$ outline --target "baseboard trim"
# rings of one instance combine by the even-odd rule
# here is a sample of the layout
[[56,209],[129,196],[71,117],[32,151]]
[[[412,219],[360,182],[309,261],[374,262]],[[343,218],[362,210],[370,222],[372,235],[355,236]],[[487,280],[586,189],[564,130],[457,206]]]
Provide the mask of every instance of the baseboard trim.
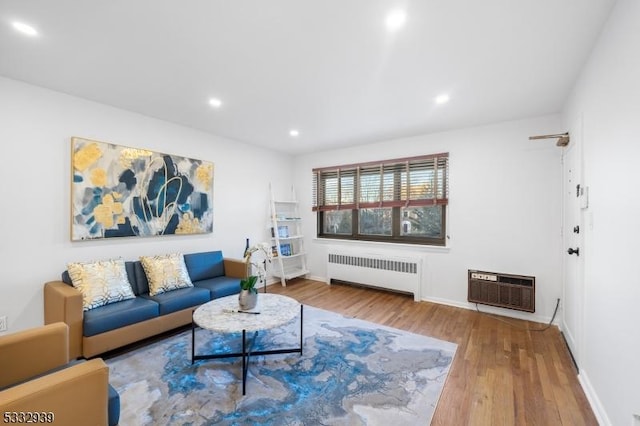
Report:
[[558,327],[560,328],[560,334],[563,339],[564,342],[567,350],[572,360],[574,367],[578,376],[580,373],[580,369],[569,344],[565,333],[562,327]]
[[587,373],[582,369],[579,375],[577,376],[580,384],[583,389],[596,418],[600,426],[612,426],[612,423],[608,417],[604,408],[599,398],[588,377]]
[[[480,304],[479,308],[482,312],[491,314],[529,321],[547,324],[551,321],[552,316],[543,316],[536,314],[526,313],[504,308],[499,308]],[[476,303],[452,301],[447,299],[428,297],[424,297],[420,300],[430,302],[464,309],[471,310],[476,310]],[[557,316],[553,324],[557,326],[558,319]]]

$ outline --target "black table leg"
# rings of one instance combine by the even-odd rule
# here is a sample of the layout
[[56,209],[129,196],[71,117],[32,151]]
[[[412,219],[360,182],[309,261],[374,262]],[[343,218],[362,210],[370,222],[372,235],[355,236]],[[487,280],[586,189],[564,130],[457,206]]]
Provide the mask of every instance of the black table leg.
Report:
[[300,308],[300,344],[298,348],[292,348],[268,350],[263,350],[253,351],[253,347],[259,331],[254,332],[253,338],[249,343],[247,340],[246,330],[242,329],[242,351],[238,353],[205,354],[199,355],[195,355],[195,333],[196,325],[192,318],[192,365],[197,360],[221,359],[223,358],[238,357],[242,357],[242,394],[246,396],[246,382],[248,371],[248,367],[251,355],[271,355],[276,354],[299,353],[302,357],[303,351],[303,306],[301,303]]
[[243,385],[243,395],[246,395],[246,380],[248,372],[248,368],[254,345],[258,335],[258,331],[255,331],[252,339],[247,345],[246,334],[246,330],[243,330],[242,343],[242,363]]
[[242,394],[245,395],[246,393],[246,381],[247,371],[247,367],[246,340],[246,330],[243,329],[242,334],[242,373],[243,377],[242,382],[243,380],[242,387]]
[[191,364],[193,365],[195,361],[195,323],[193,320],[193,314],[195,311],[196,310],[192,311],[192,321],[191,325],[192,337],[192,345]]

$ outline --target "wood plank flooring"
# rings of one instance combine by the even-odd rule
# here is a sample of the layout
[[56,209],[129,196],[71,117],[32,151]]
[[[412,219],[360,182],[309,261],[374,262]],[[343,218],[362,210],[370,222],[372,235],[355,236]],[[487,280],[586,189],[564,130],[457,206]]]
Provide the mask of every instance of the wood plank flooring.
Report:
[[457,343],[458,350],[431,425],[598,425],[597,421],[578,382],[574,365],[559,330],[554,325],[542,333],[528,330],[544,328],[544,324],[535,323],[508,318],[499,319],[474,311],[426,302],[414,302],[413,297],[372,289],[339,284],[328,285],[317,281],[299,279],[289,281],[285,287],[275,284],[268,287],[268,292],[288,295],[305,304],[392,327]]

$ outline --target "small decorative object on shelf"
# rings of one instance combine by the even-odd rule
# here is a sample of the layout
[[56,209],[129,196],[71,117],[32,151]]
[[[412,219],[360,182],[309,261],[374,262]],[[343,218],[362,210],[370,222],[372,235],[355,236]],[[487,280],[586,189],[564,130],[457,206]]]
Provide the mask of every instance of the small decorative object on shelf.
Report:
[[278,225],[278,234],[279,238],[288,238],[289,236],[289,230],[288,226],[284,225],[280,225],[279,227]]
[[249,238],[246,238],[246,244],[244,252],[243,257],[245,257],[249,254],[248,252],[250,247],[249,242],[250,241]]
[[293,254],[291,244],[287,243],[285,243],[280,245],[280,251],[282,254],[282,256],[290,256]]

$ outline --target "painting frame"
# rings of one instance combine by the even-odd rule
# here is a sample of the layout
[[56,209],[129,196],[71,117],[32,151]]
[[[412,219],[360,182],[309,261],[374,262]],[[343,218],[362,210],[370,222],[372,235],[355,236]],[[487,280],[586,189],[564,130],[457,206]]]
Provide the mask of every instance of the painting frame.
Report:
[[213,200],[214,162],[105,142],[79,137],[71,137],[71,192],[70,241],[98,240],[119,237],[141,237],[213,233]]

